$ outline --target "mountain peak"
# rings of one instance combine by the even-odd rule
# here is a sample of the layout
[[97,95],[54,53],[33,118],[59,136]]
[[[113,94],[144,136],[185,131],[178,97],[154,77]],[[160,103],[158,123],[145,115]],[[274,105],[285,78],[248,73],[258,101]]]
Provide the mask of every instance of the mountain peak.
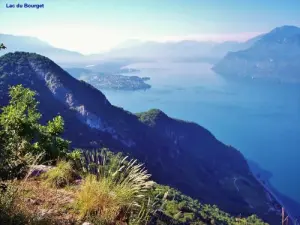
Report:
[[162,111],[158,109],[151,109],[146,112],[136,114],[142,122],[150,126],[155,126],[156,123],[160,120],[168,118],[168,116]]
[[[47,79],[45,76],[51,74],[51,78],[55,77],[57,82],[64,77],[69,77],[67,73],[56,64],[50,59],[44,56],[35,53],[25,52],[15,52],[13,53],[8,53],[1,57],[0,58],[0,65],[2,65],[2,70],[9,75],[13,79],[17,76],[22,76],[22,74],[26,74],[25,79],[32,79],[36,78],[41,79]],[[19,74],[14,74],[16,70]]]
[[284,26],[278,27],[272,30],[269,34],[276,35],[282,35],[287,37],[291,36],[298,35],[300,34],[300,28],[295,26],[286,25]]
[[261,42],[268,43],[275,43],[273,42],[279,43],[283,43],[287,44],[293,42],[298,42],[298,39],[300,39],[300,28],[295,26],[292,26],[287,25],[279,27],[278,27],[272,30],[268,33],[262,36],[262,38],[256,43],[263,43]]
[[[45,92],[65,106],[73,109],[82,122],[88,124],[90,127],[102,129],[102,125],[94,115],[93,109],[95,104],[93,98],[97,98],[98,107],[100,106],[105,109],[110,106],[110,104],[102,93],[90,85],[74,78],[51,60],[48,58],[35,53],[21,52],[16,52],[14,53],[9,53],[1,57],[0,58],[0,72],[2,81],[0,84],[0,92],[6,93],[9,85],[23,84],[24,86],[32,89],[39,93],[40,92]],[[43,100],[47,102],[48,100]]]
[[277,27],[271,31],[272,33],[272,31],[281,32],[290,32],[294,31],[299,32],[300,30],[300,28],[296,26],[292,25],[283,25],[285,26]]

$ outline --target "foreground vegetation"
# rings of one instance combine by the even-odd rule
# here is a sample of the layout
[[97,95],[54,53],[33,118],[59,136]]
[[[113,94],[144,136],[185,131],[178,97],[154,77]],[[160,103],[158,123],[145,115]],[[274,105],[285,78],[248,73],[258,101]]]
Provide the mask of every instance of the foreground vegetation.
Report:
[[[88,151],[80,149],[69,150],[69,142],[60,137],[64,126],[63,118],[59,116],[50,121],[45,126],[39,123],[41,116],[37,109],[38,103],[35,98],[35,93],[19,85],[10,88],[10,102],[8,106],[3,107],[0,117],[0,179],[3,180],[0,186],[0,224],[81,224],[86,221],[96,224],[129,224],[133,225],[150,224],[265,224],[255,216],[244,218],[233,217],[217,208],[217,206],[205,205],[167,186],[160,185],[151,180],[147,170],[137,161],[119,153],[113,153],[106,149]],[[43,164],[48,166],[37,169],[37,164]]]

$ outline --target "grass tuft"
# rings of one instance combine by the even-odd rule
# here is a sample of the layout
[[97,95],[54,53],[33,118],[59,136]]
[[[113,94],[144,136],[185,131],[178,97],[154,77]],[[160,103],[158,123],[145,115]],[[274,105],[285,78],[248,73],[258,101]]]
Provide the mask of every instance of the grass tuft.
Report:
[[88,175],[82,185],[77,197],[77,206],[82,217],[91,218],[100,218],[107,223],[113,223],[117,221],[127,221],[135,210],[137,213],[140,209],[145,199],[146,195],[145,194],[153,187],[154,182],[149,180],[150,176],[142,165],[133,160],[127,163],[126,159],[119,158],[119,163],[117,163],[118,167],[109,165],[109,163],[102,165],[102,171],[107,171],[106,167],[109,167],[109,172],[100,172],[99,175]]
[[59,161],[55,167],[44,174],[42,176],[45,180],[44,179],[44,183],[50,187],[55,188],[62,188],[69,185],[75,180],[76,174],[72,167],[71,163],[69,162],[63,161]]
[[123,198],[124,195],[122,193],[128,191],[115,186],[113,184],[110,180],[105,178],[98,181],[94,175],[89,175],[85,180],[82,186],[77,198],[78,202],[79,210],[82,217],[92,218],[93,217],[101,216],[102,219],[108,222],[112,222],[117,216],[122,206],[126,204],[126,199]]

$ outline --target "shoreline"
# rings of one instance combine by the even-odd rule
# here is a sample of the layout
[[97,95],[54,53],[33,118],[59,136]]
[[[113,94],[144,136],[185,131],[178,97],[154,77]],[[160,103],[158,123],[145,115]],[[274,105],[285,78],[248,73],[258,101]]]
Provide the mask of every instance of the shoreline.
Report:
[[[290,221],[291,219],[292,224],[293,224],[297,225],[295,223],[296,219],[295,218],[292,214],[292,213],[289,212],[288,207],[285,207],[285,205],[280,198],[281,197],[279,197],[273,192],[272,188],[271,188],[266,185],[270,182],[267,180],[268,181],[261,180],[258,178],[253,174],[253,175],[258,182],[262,185],[264,189],[270,196],[272,198],[283,208],[284,208],[285,213],[288,217]],[[265,181],[266,183],[266,184],[264,183]]]

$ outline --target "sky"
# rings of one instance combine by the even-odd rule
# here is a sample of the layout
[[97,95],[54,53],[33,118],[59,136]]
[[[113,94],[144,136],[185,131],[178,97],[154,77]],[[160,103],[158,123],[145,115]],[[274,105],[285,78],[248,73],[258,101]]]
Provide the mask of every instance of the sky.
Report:
[[[56,47],[77,51],[86,54],[107,51],[122,42],[131,39],[162,41],[197,40],[210,40],[219,41],[234,40],[243,41],[259,34],[267,32],[276,27],[284,25],[295,25],[300,27],[300,0],[90,0],[86,1],[78,0],[0,0],[0,33],[33,36],[41,39]],[[7,4],[18,4],[44,4],[44,9],[6,8]]]

